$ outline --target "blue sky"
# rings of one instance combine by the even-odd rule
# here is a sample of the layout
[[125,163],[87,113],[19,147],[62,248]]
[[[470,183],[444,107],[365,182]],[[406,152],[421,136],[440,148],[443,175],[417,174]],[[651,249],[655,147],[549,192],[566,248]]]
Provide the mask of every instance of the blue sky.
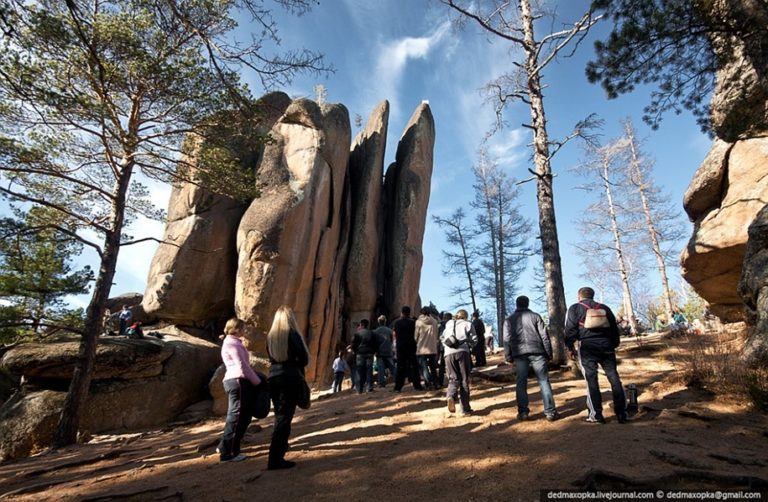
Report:
[[[391,105],[386,165],[393,161],[398,140],[413,110],[424,100],[428,100],[436,122],[436,138],[432,184],[420,294],[424,303],[431,301],[444,310],[456,302],[448,293],[453,279],[442,276],[442,249],[445,244],[439,228],[431,222],[431,215],[447,216],[460,206],[466,207],[473,196],[471,171],[480,142],[494,122],[492,105],[486,104],[478,89],[509,68],[518,55],[515,48],[480,31],[469,23],[462,32],[453,28],[447,8],[432,0],[323,0],[313,11],[298,18],[276,10],[283,50],[304,47],[321,52],[336,71],[327,77],[299,76],[285,92],[294,97],[313,97],[316,83],[326,86],[328,102],[342,102],[350,110],[351,120],[359,113],[365,122],[376,104],[387,98]],[[584,75],[585,62],[593,55],[592,40],[609,32],[607,23],[598,25],[572,58],[561,59],[544,71],[545,103],[551,139],[565,137],[577,121],[594,112],[605,121],[603,133],[607,139],[620,134],[620,120],[631,117],[647,152],[656,159],[655,177],[682,210],[682,195],[712,142],[699,129],[690,113],[666,116],[659,130],[653,132],[640,119],[649,94],[647,88],[609,102],[599,86],[588,83]],[[582,152],[576,143],[571,143],[554,158],[556,208],[567,299],[571,302],[583,281],[579,277],[579,259],[574,253],[573,244],[582,238],[573,220],[588,206],[589,198],[575,187],[583,182],[568,171],[578,163]],[[520,126],[530,118],[527,108],[518,104],[507,111],[506,119],[510,126],[497,133],[490,142],[490,152],[510,175],[519,179],[528,178],[530,132]],[[155,244],[145,244],[122,249],[113,294],[143,290]],[[556,1],[561,21],[576,19],[589,2],[585,0]],[[523,215],[536,222],[535,184],[525,183],[520,199]],[[162,236],[163,224],[141,220],[130,230],[134,237]],[[531,293],[533,261],[520,282],[520,294]],[[170,188],[160,186],[152,188],[159,205],[166,206]],[[670,272],[678,283],[679,269]],[[252,89],[259,89],[257,82],[250,81]],[[683,243],[691,231],[687,225]],[[353,136],[360,130],[353,125]],[[248,25],[239,28],[246,33]]]

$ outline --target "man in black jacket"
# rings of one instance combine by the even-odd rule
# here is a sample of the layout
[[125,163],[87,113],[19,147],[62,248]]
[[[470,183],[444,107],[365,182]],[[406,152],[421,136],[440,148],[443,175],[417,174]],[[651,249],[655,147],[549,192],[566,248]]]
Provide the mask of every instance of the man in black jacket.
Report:
[[[602,409],[602,400],[598,382],[597,364],[602,367],[611,385],[615,413],[619,423],[625,423],[627,419],[625,394],[618,374],[615,350],[619,344],[620,336],[615,317],[608,307],[594,301],[594,289],[587,287],[578,290],[578,303],[571,305],[568,310],[565,329],[565,341],[572,358],[578,360],[587,385],[587,405],[589,414],[585,422],[605,424]],[[574,346],[578,340],[578,349]]]
[[358,373],[358,393],[362,393],[364,389],[369,392],[373,392],[373,359],[378,350],[378,338],[369,328],[369,323],[368,319],[361,319],[358,331],[354,335],[352,343],[352,348],[356,355],[356,365]]
[[529,298],[525,296],[519,296],[516,300],[516,311],[505,320],[503,336],[506,361],[511,363],[514,359],[516,370],[516,397],[518,409],[518,420],[527,420],[529,415],[527,384],[529,366],[532,367],[537,377],[544,405],[544,413],[547,420],[552,421],[557,420],[557,413],[548,374],[548,361],[552,359],[552,347],[543,320],[539,314],[529,310]]
[[418,364],[416,356],[415,325],[415,320],[410,316],[411,310],[409,306],[403,306],[401,310],[401,317],[394,321],[392,328],[396,346],[397,362],[394,392],[401,392],[407,376],[416,390],[423,390],[418,373]]

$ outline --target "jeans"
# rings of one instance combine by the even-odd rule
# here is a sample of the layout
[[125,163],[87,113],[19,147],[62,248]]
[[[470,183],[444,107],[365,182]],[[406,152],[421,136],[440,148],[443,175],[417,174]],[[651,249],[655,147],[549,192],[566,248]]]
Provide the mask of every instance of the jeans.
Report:
[[393,356],[378,356],[377,359],[378,374],[377,375],[378,379],[378,383],[380,387],[384,387],[386,384],[387,376],[387,372],[389,372],[389,375],[395,378],[396,372],[396,368]]
[[445,361],[448,378],[447,398],[456,398],[457,390],[461,403],[462,411],[467,412],[471,411],[469,400],[470,398],[470,373],[471,359],[469,351],[459,351],[459,352],[445,355]]
[[547,359],[544,355],[538,354],[528,354],[515,358],[516,372],[516,397],[518,409],[518,413],[529,413],[528,406],[529,402],[527,388],[527,383],[529,366],[532,367],[538,381],[544,406],[544,414],[547,416],[554,416],[556,411],[553,395],[548,375]]
[[269,379],[270,389],[270,395],[273,405],[275,423],[269,449],[268,466],[278,466],[283,460],[288,448],[288,441],[291,431],[291,424],[296,408],[297,399],[301,390],[302,382],[293,376],[281,375]]
[[436,354],[428,354],[426,355],[417,355],[417,358],[422,378],[427,386],[435,388],[437,387],[437,367]]
[[228,397],[228,408],[225,425],[221,440],[218,446],[221,460],[226,460],[239,454],[241,441],[251,421],[251,415],[247,411],[246,392],[245,394],[241,379],[229,379],[223,381],[223,385]]
[[364,388],[370,391],[373,389],[373,363],[374,355],[362,355],[358,354],[356,357],[356,365],[358,373],[358,386],[357,388],[358,392],[363,392]]
[[335,393],[341,391],[341,389],[344,378],[345,373],[343,372],[336,372],[334,375],[333,392]]
[[623,387],[617,371],[617,365],[616,356],[614,351],[589,346],[588,344],[582,343],[578,351],[579,363],[587,385],[587,405],[590,419],[598,419],[603,417],[602,408],[602,399],[598,383],[598,364],[602,367],[611,387],[615,413],[617,417],[624,417],[626,413],[626,400]]

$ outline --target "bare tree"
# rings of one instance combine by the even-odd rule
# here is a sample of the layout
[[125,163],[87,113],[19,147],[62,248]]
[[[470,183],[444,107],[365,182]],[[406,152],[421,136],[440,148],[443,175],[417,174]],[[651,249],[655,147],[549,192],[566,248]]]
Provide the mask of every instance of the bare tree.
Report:
[[653,203],[657,202],[657,208],[663,208],[664,203],[653,196],[658,192],[650,183],[650,164],[642,157],[632,123],[628,118],[624,123],[625,135],[630,155],[627,167],[628,171],[628,180],[638,193],[652,250],[657,262],[662,289],[662,304],[668,320],[672,318],[673,309],[671,292],[668,279],[665,255],[662,251],[660,241],[661,236],[657,228],[652,208]]
[[491,299],[495,302],[497,333],[502,333],[501,327],[510,308],[509,304],[517,289],[517,283],[529,256],[533,254],[527,245],[527,240],[531,225],[520,213],[516,203],[519,196],[519,189],[516,185],[516,180],[509,178],[488,156],[486,151],[481,149],[478,163],[472,168],[475,175],[475,198],[470,205],[478,211],[477,218],[479,255],[484,258],[477,274],[482,283],[480,293],[482,297]]
[[433,221],[446,230],[446,240],[457,250],[442,250],[445,261],[444,275],[456,273],[463,275],[466,279],[465,285],[454,286],[450,291],[451,296],[457,297],[458,301],[454,307],[464,304],[464,295],[469,294],[473,311],[478,311],[477,302],[476,287],[473,280],[477,269],[477,252],[472,242],[477,234],[465,223],[465,214],[462,208],[458,208],[449,218],[442,218],[433,215]]
[[612,237],[612,245],[621,281],[624,314],[628,317],[631,333],[637,336],[637,329],[628,269],[624,249],[623,236],[626,230],[620,228],[619,217],[617,203],[614,199],[614,188],[616,184],[617,171],[621,173],[624,166],[622,159],[623,154],[626,149],[626,142],[623,138],[603,146],[588,148],[588,161],[584,164],[583,169],[587,175],[593,177],[594,181],[586,187],[594,189],[596,184],[602,191],[603,195],[601,201],[591,207],[592,218],[589,222],[589,226],[598,231],[607,227],[603,222],[607,216],[609,225],[608,229]]
[[555,339],[553,354],[555,363],[563,364],[567,361],[563,338],[566,309],[559,244],[554,206],[551,161],[553,157],[569,140],[582,134],[589,123],[585,121],[577,125],[573,133],[563,140],[555,142],[549,138],[545,113],[542,77],[544,69],[558,57],[574,51],[589,30],[600,18],[590,9],[577,21],[561,30],[552,32],[537,40],[534,31],[534,23],[541,15],[533,12],[530,0],[440,0],[446,5],[461,14],[463,19],[470,19],[490,33],[522,49],[524,60],[511,62],[519,71],[501,76],[488,86],[489,92],[494,96],[499,124],[503,124],[502,116],[507,104],[517,101],[525,103],[530,109],[531,122],[523,125],[533,131],[533,157],[535,170],[530,170],[537,183],[537,197],[539,213],[539,222],[550,325]]

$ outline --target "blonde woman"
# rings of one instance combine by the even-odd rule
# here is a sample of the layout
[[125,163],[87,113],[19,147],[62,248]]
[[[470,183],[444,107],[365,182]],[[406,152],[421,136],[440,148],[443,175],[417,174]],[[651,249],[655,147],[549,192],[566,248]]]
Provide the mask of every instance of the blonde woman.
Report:
[[224,330],[225,336],[222,344],[221,353],[226,369],[223,381],[223,385],[228,397],[228,410],[223,434],[217,450],[220,455],[220,462],[236,462],[245,460],[246,456],[240,453],[240,443],[251,420],[251,414],[245,411],[247,407],[244,385],[246,380],[250,381],[254,386],[261,383],[260,379],[250,366],[248,352],[243,343],[246,326],[243,320],[232,318],[227,321]]
[[[461,405],[461,415],[470,415],[473,411],[470,406],[470,372],[471,366],[470,353],[471,349],[478,341],[474,328],[468,320],[468,314],[466,310],[462,309],[457,311],[456,316],[447,322],[441,338],[444,346],[444,358],[448,377],[447,398],[447,406],[450,413],[454,413],[456,409],[457,396]],[[456,347],[450,347],[445,344],[445,339],[454,334],[461,343]]]
[[275,417],[275,422],[269,451],[268,470],[288,469],[296,464],[284,458],[288,445],[292,421],[304,380],[304,369],[309,361],[309,353],[303,337],[299,330],[293,311],[288,306],[281,306],[275,314],[272,325],[267,337],[267,349],[271,363],[269,379],[270,391]]

